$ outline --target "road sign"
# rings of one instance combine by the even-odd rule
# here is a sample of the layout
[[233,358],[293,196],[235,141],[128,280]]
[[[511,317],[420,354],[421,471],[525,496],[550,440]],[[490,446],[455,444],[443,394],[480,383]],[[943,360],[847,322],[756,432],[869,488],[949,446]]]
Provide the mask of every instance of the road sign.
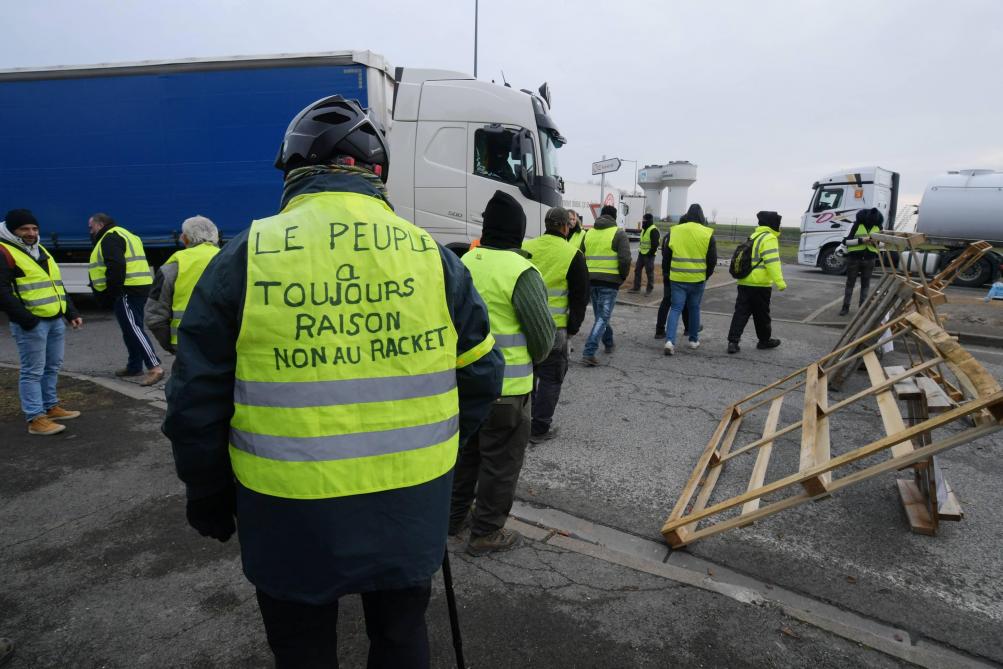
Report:
[[615,200],[612,192],[607,194],[603,202],[603,206],[615,206]]
[[592,163],[592,174],[595,175],[608,173],[618,171],[621,165],[621,162],[619,158],[612,158]]

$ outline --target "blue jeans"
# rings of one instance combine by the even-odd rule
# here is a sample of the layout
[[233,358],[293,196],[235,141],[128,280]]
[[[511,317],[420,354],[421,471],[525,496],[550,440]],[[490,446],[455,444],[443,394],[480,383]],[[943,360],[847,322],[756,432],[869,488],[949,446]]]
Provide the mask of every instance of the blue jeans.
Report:
[[28,422],[45,413],[58,404],[57,385],[58,374],[63,361],[64,349],[65,323],[62,318],[41,319],[33,330],[26,330],[12,321],[10,326],[20,357],[19,391],[22,409]]
[[595,322],[587,339],[583,352],[583,357],[593,357],[597,351],[600,339],[607,348],[613,346],[613,332],[610,322],[611,317],[618,293],[618,287],[594,286],[591,289],[591,302],[595,318]]
[[151,341],[143,329],[143,315],[146,297],[131,295],[122,295],[114,299],[114,313],[119,324],[128,353],[127,369],[133,373],[141,372],[144,364],[148,370],[161,365]]
[[685,307],[689,326],[689,340],[695,342],[699,341],[700,319],[700,306],[705,287],[705,282],[689,283],[676,281],[670,283],[671,304],[666,325],[666,340],[674,344],[676,343],[676,335],[679,319]]

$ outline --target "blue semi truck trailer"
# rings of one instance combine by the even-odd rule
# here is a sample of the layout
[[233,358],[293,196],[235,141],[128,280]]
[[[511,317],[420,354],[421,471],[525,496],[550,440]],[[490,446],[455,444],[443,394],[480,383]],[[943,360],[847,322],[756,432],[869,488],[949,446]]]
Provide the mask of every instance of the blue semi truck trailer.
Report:
[[[364,50],[318,54],[244,57],[0,71],[0,213],[13,208],[30,208],[41,222],[42,242],[63,265],[67,285],[72,292],[88,291],[85,267],[91,246],[86,222],[94,212],[104,212],[142,238],[152,265],[158,265],[178,248],[181,222],[196,213],[210,217],[226,240],[257,219],[276,213],[283,181],[272,164],[287,125],[299,110],[316,99],[336,93],[359,101],[388,132],[391,160],[389,192],[399,214],[428,229],[440,242],[460,246],[479,236],[480,211],[495,189],[501,188],[521,200],[528,213],[530,235],[537,233],[547,206],[559,203],[563,184],[557,172],[556,150],[564,141],[549,115],[549,90],[543,85],[539,95],[480,81],[462,73],[434,70],[391,68],[380,55]],[[506,184],[484,166],[485,156],[496,155],[497,143],[502,141],[517,180]]]

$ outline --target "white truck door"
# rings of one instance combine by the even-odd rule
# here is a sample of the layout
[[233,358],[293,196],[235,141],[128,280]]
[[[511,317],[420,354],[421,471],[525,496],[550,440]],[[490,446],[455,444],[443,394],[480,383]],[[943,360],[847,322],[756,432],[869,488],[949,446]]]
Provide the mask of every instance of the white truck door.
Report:
[[455,243],[465,244],[468,240],[465,222],[467,214],[466,201],[466,186],[467,124],[462,122],[440,121],[418,121],[415,148],[414,183],[414,223],[426,230],[438,241],[444,245]]
[[525,166],[531,175],[536,173],[538,157],[535,148],[519,158],[518,144],[521,128],[498,124],[468,123],[467,207],[470,239],[476,239],[481,236],[482,214],[488,202],[497,190],[508,193],[523,205],[527,220],[526,238],[539,236],[543,214],[539,203],[526,197],[519,175],[520,167]]
[[821,184],[816,189],[808,209],[802,217],[801,234],[799,253],[799,264],[814,266],[818,263],[825,272],[840,273],[845,265],[841,252],[837,248],[847,233],[852,220],[848,224],[844,213],[848,208],[859,208],[862,204],[862,200],[853,198],[857,194],[847,185],[831,185]]

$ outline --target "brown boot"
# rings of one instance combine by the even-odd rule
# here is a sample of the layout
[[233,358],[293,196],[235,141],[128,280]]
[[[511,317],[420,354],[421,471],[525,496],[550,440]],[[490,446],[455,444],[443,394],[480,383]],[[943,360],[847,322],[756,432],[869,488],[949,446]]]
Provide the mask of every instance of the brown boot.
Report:
[[36,435],[42,435],[46,436],[56,434],[66,429],[66,426],[53,422],[46,415],[42,415],[35,418],[28,423],[28,428],[29,434]]
[[154,385],[163,379],[165,374],[164,369],[158,368],[148,372],[140,383],[141,386],[150,386]]
[[499,552],[508,550],[515,547],[521,539],[521,535],[511,530],[502,528],[483,536],[470,538],[466,549],[468,554],[476,557],[484,555],[491,552]]
[[67,410],[57,405],[49,409],[46,413],[46,417],[52,420],[66,420],[73,419],[81,415],[81,411],[71,410]]

